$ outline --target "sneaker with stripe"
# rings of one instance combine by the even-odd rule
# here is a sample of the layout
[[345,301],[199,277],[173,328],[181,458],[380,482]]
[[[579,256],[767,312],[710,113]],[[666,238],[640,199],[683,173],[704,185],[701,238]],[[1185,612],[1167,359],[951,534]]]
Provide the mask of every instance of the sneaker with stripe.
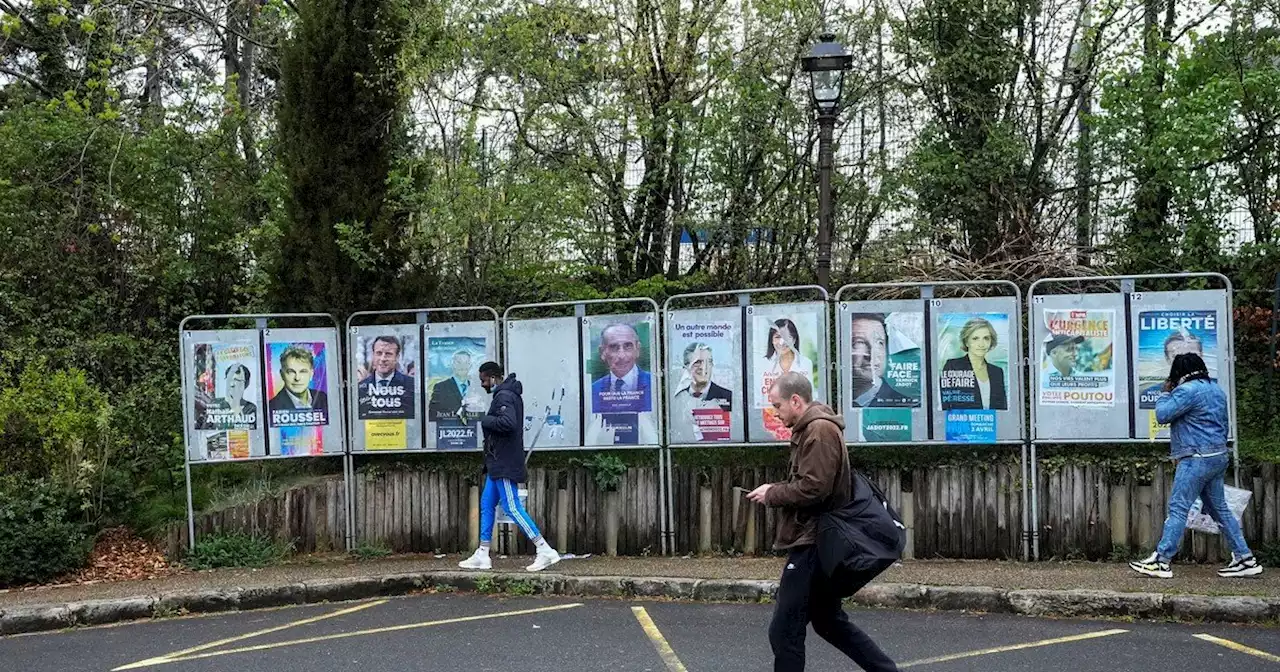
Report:
[[1172,578],[1173,574],[1169,562],[1160,561],[1157,555],[1153,554],[1141,560],[1129,562],[1129,565],[1132,570],[1141,574],[1152,577],[1165,579]]
[[1251,555],[1241,558],[1233,556],[1232,562],[1218,570],[1219,576],[1226,578],[1248,577],[1260,575],[1263,571],[1263,568],[1253,555]]

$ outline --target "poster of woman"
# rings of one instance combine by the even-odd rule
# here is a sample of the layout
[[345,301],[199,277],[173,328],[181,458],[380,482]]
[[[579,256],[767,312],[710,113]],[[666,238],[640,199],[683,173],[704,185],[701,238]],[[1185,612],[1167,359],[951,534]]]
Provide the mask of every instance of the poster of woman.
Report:
[[1009,315],[1005,313],[951,313],[940,315],[936,355],[938,361],[943,363],[938,375],[939,407],[943,410],[1009,410]]
[[819,349],[826,347],[823,328],[825,317],[822,306],[812,307],[800,304],[751,307],[752,351],[748,353],[751,372],[751,405],[760,415],[766,433],[771,440],[790,440],[790,429],[785,427],[768,401],[768,393],[775,380],[784,373],[795,372],[809,379],[814,389],[815,400],[824,400],[823,359]]

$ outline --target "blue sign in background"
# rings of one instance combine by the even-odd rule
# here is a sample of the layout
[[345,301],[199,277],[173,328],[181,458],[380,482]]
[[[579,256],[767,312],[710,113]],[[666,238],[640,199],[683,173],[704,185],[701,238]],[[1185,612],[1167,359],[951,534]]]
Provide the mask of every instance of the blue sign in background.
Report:
[[947,442],[964,443],[993,444],[997,441],[996,426],[996,412],[987,410],[964,410],[962,411],[948,411],[946,415],[945,433]]

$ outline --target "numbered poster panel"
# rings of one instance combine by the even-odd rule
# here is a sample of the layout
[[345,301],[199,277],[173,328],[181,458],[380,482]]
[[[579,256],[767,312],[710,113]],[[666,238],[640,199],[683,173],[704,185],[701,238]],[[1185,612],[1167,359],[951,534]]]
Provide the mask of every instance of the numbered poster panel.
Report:
[[1021,387],[1019,303],[1014,296],[964,299],[930,299],[933,356],[931,376],[934,410],[934,437],[953,443],[989,444],[999,441],[1015,441],[1022,438],[1021,410],[1023,402]]
[[590,447],[635,446],[656,446],[660,444],[661,390],[655,368],[659,361],[657,342],[658,321],[655,312],[583,317],[581,322],[583,350],[583,388],[588,391],[583,400],[583,416],[586,420],[584,445]]
[[489,410],[491,396],[479,383],[479,368],[485,361],[497,361],[497,347],[496,322],[431,323],[423,326],[428,397],[427,402],[428,431],[425,443],[429,449],[444,451],[477,451],[483,447],[483,435],[479,422]]
[[269,454],[289,457],[340,454],[344,452],[343,411],[341,388],[341,365],[336,330],[329,328],[308,328],[304,329],[263,329],[265,357],[264,376],[267,387],[267,426],[269,433]]
[[349,379],[354,386],[350,411],[353,429],[352,451],[395,451],[418,450],[423,448],[421,418],[418,401],[421,397],[420,333],[417,324],[396,325],[354,326],[349,330]]
[[822,302],[804,302],[788,304],[747,306],[747,362],[749,394],[749,442],[783,442],[791,440],[791,429],[782,422],[769,402],[768,393],[774,381],[785,372],[797,372],[809,379],[813,386],[815,402],[826,403],[828,337],[826,304]]
[[1158,423],[1155,416],[1156,403],[1169,372],[1173,357],[1188,352],[1199,354],[1205,362],[1211,378],[1226,391],[1230,400],[1233,387],[1231,364],[1232,350],[1230,316],[1226,294],[1224,290],[1189,290],[1170,292],[1135,292],[1130,295],[1135,360],[1133,379],[1135,394],[1135,438],[1168,440],[1169,428]]
[[738,307],[670,310],[667,314],[667,353],[668,435],[671,444],[743,442],[742,309]]
[[581,447],[582,376],[580,368],[582,360],[579,345],[579,324],[576,316],[508,321],[506,325],[506,342],[507,372],[516,374],[522,385],[525,410],[524,441],[527,449]]
[[185,331],[182,337],[182,372],[186,446],[190,462],[218,462],[259,458],[266,455],[261,370],[261,348],[257,329],[235,330]]
[[1032,401],[1036,408],[1034,438],[1039,439],[1086,440],[1129,439],[1129,393],[1127,379],[1129,368],[1125,329],[1123,295],[1118,293],[1034,296],[1032,305],[1031,341],[1030,345]]
[[840,302],[837,314],[838,363],[841,409],[846,422],[845,437],[849,443],[903,443],[927,439],[927,410],[924,405],[925,335],[924,303],[920,300]]

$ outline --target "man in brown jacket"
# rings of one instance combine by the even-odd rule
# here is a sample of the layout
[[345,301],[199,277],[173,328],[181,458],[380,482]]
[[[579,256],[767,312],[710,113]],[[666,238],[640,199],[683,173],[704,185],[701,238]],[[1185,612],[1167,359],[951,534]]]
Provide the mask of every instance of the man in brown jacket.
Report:
[[871,639],[850,621],[842,606],[840,596],[820,567],[816,548],[816,527],[819,514],[842,506],[849,498],[852,474],[843,437],[844,420],[829,407],[812,401],[812,387],[807,378],[791,371],[778,378],[769,392],[769,400],[783,423],[792,428],[789,479],[783,482],[761,485],[747,495],[748,499],[779,509],[775,549],[788,551],[787,563],[779,583],[774,616],[769,629],[775,672],[803,672],[805,665],[805,641],[808,623],[812,623],[816,633],[869,672],[898,672],[895,664]]

